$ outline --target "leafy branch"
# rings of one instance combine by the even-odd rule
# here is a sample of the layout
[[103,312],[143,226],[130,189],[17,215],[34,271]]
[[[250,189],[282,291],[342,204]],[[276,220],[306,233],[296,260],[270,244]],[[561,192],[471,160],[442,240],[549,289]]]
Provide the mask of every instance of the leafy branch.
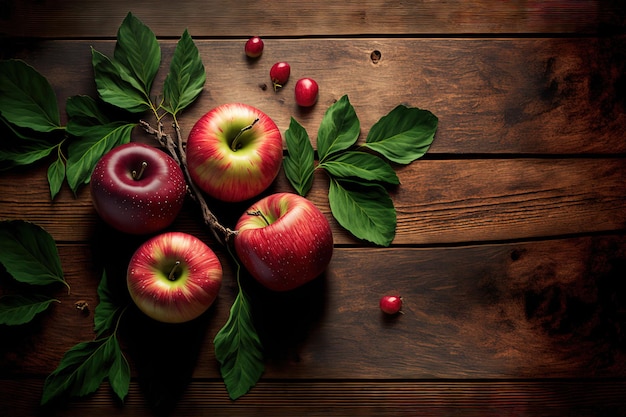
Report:
[[251,309],[248,299],[242,287],[240,280],[241,265],[229,246],[228,251],[236,265],[236,272],[238,291],[236,298],[231,307],[228,321],[216,335],[214,341],[216,358],[221,365],[220,370],[231,399],[235,400],[248,392],[260,378],[264,371],[264,366],[261,342],[253,325]]
[[285,134],[288,153],[284,162],[285,173],[291,185],[301,196],[306,196],[312,186],[315,170],[323,170],[330,178],[328,198],[333,217],[346,229],[356,237],[381,246],[389,246],[395,237],[396,211],[387,188],[400,183],[391,163],[408,164],[423,156],[432,144],[439,120],[430,111],[399,105],[373,125],[363,145],[355,146],[360,134],[360,122],[347,96],[343,96],[327,110],[318,129],[317,152],[319,163],[315,166],[315,153],[306,130],[293,117]]
[[41,404],[45,405],[60,397],[81,397],[95,392],[106,378],[119,399],[123,401],[129,391],[130,379],[130,367],[120,347],[117,336],[122,317],[128,306],[128,302],[124,303],[110,290],[106,274],[104,272],[97,290],[100,301],[94,312],[94,330],[96,334],[96,340],[78,343],[66,352],[55,370],[46,378],[43,389]]
[[[183,169],[187,179],[189,194],[200,206],[204,220],[219,241],[228,246],[236,232],[221,225],[210,209],[204,197],[190,177],[178,117],[183,110],[196,100],[204,86],[207,77],[197,48],[186,29],[178,42],[170,63],[169,71],[164,81],[162,94],[154,96],[152,92],[154,80],[161,64],[161,49],[153,32],[129,12],[119,28],[112,58],[91,48],[92,64],[99,101],[83,95],[71,97],[66,101],[67,126],[60,126],[56,97],[47,80],[24,62],[17,60],[4,61],[0,67],[0,119],[5,127],[20,139],[17,147],[0,145],[0,161],[7,161],[11,166],[31,164],[48,156],[56,150],[57,157],[48,168],[48,178],[52,200],[56,196],[65,180],[74,194],[82,184],[88,183],[95,164],[102,156],[115,147],[129,142],[132,130],[138,125],[158,141]],[[116,335],[122,314],[117,306],[110,303],[103,276],[99,293],[101,301],[94,317],[97,340],[80,343],[67,351],[58,368],[46,379],[42,404],[63,395],[80,396],[93,392],[106,377],[121,400],[127,392],[127,363],[120,350]],[[241,386],[253,387],[262,372],[262,353],[259,342],[235,346],[238,357],[253,356],[261,370],[251,377],[242,367],[250,364],[225,360],[222,365],[230,370],[224,374],[231,398],[238,398]],[[246,299],[240,287],[240,293],[235,301],[227,326],[237,322],[237,329],[245,329],[245,336],[258,341]],[[124,111],[130,116],[149,112],[157,123],[153,126],[143,119],[136,123],[109,119],[101,109],[102,103]],[[34,310],[44,306],[36,301],[8,300],[12,303],[23,301]],[[173,136],[164,130],[167,115],[172,119]],[[230,343],[226,332],[220,332],[222,343]],[[44,136],[57,131],[62,133],[55,136]],[[35,138],[30,137],[32,131],[39,132]],[[28,79],[33,79],[34,92]],[[244,378],[233,383],[233,378]],[[233,393],[230,387],[239,387]]]

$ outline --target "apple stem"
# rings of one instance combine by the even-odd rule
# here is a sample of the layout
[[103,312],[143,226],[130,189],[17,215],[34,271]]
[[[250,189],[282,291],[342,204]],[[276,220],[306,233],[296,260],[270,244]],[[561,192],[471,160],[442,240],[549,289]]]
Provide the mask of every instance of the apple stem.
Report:
[[248,211],[247,213],[248,215],[257,216],[261,217],[268,227],[270,224],[270,222],[268,220],[260,210],[255,210],[257,211]]
[[252,128],[259,120],[259,118],[256,118],[251,124],[241,129],[237,134],[233,140],[231,146],[232,151],[236,152],[242,146],[239,140],[242,134],[246,131],[252,129]]
[[168,279],[171,281],[175,281],[177,278],[176,273],[177,273],[181,263],[178,259],[174,264],[168,276]]
[[135,180],[140,180],[143,175],[145,170],[147,166],[148,165],[146,161],[144,161],[141,163],[141,167],[138,173],[136,170],[133,170],[132,173],[132,178]]

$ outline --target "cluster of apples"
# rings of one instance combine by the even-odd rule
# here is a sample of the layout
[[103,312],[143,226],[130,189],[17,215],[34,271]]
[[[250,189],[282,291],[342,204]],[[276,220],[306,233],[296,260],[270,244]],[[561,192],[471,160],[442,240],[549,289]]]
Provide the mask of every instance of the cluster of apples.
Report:
[[[122,232],[131,234],[154,235],[138,248],[129,262],[127,280],[130,296],[142,312],[159,321],[174,323],[189,321],[203,314],[216,299],[222,282],[222,269],[219,259],[210,247],[194,236],[181,232],[160,232],[172,224],[182,208],[188,188],[183,171],[170,155],[153,146],[132,142],[117,147],[105,154],[95,166],[90,183],[92,199],[96,211],[105,222]],[[207,195],[224,202],[243,202],[259,195],[269,187],[280,171],[283,155],[282,135],[271,118],[257,108],[242,103],[229,103],[214,108],[201,117],[190,131],[186,148],[187,167],[192,181]],[[275,291],[290,291],[314,279],[324,271],[331,260],[333,249],[333,238],[329,222],[323,213],[308,199],[292,193],[275,193],[262,198],[243,213],[235,226],[234,247],[239,259],[253,277],[266,287]]]

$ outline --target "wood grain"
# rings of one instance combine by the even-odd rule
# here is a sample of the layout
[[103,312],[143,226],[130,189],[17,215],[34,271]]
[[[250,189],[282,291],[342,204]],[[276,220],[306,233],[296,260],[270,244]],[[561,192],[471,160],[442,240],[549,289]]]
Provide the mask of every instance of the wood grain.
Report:
[[[622,191],[626,178],[626,162],[621,158],[582,159],[557,159],[421,160],[397,170],[402,185],[391,191],[398,222],[394,244],[443,244],[533,238],[623,230],[626,226],[626,194]],[[39,224],[60,241],[82,241],[96,239],[102,225],[92,205],[88,187],[83,187],[76,199],[66,187],[54,202],[50,201],[44,165],[37,172],[5,173],[0,184],[0,218],[22,218]],[[334,220],[328,202],[328,180],[320,171],[314,181],[314,189],[307,195],[324,213],[331,222],[337,244],[362,244]],[[190,201],[171,228],[205,235],[197,206]],[[211,204],[222,224],[232,227],[252,202],[225,205],[212,200]],[[279,179],[267,192],[294,192],[281,172]],[[29,187],[14,187],[27,182]]]
[[[264,379],[426,379],[626,377],[623,284],[621,278],[626,272],[626,239],[622,236],[602,236],[539,242],[432,249],[397,248],[391,249],[337,248],[327,272],[308,286],[287,294],[269,292],[244,275],[242,279],[252,304],[257,327],[265,349],[267,367]],[[59,288],[55,294],[62,302],[26,327],[4,328],[1,367],[5,378],[11,375],[44,375],[54,369],[65,351],[76,343],[93,339],[92,314],[84,315],[73,307],[78,298],[87,301],[93,309],[98,303],[96,290],[103,268],[121,296],[125,291],[125,267],[137,244],[129,239],[109,245],[105,242],[95,242],[91,245],[60,245],[60,252],[71,294]],[[206,315],[194,322],[178,326],[157,324],[133,309],[124,320],[120,338],[136,376],[162,382],[187,378],[220,378],[211,340],[225,322],[236,291],[232,265],[223,251],[217,251],[225,270],[224,284],[217,301]],[[385,293],[400,293],[404,300],[403,315],[384,318],[378,307],[379,296]]]
[[[250,62],[243,56],[241,40],[198,40],[197,44],[207,72],[206,88],[196,103],[182,114],[180,121],[184,136],[201,115],[217,105],[229,102],[246,102],[266,112],[284,133],[293,117],[305,127],[314,143],[319,125],[328,106],[344,95],[348,95],[361,123],[361,141],[365,139],[372,125],[400,103],[427,109],[439,117],[439,129],[429,154],[481,155],[486,154],[622,154],[626,152],[626,141],[621,140],[626,124],[626,54],[626,37],[605,38],[525,39],[357,39],[348,41],[339,39],[303,40],[293,39],[267,40],[267,52],[257,61]],[[27,45],[15,53],[46,76],[54,88],[63,117],[66,99],[77,94],[96,96],[91,60],[90,46],[110,56],[115,42],[87,41],[48,41]],[[316,79],[320,86],[320,100],[313,109],[303,110],[295,104],[293,89],[296,79],[307,76]],[[276,94],[272,88],[261,89],[260,85],[270,86],[269,69],[273,62],[287,60],[292,66],[291,80]],[[155,84],[154,94],[159,94],[176,41],[162,41],[163,56],[162,67]],[[381,51],[382,58],[376,65],[369,56],[373,50]]]
[[[88,401],[76,401],[66,406],[46,409],[46,416],[82,417],[86,416],[133,416],[146,414],[147,410],[152,410],[151,415],[202,416],[249,416],[252,409],[255,416],[357,416],[396,415],[506,417],[530,416],[543,417],[582,415],[589,417],[616,416],[623,415],[626,411],[622,398],[626,393],[626,384],[621,381],[386,381],[367,382],[305,381],[296,383],[281,381],[263,381],[249,394],[234,402],[227,399],[222,382],[210,381],[192,381],[175,405],[166,402],[156,405],[145,398],[145,388],[136,382],[131,383],[130,393],[124,405],[116,405],[106,384]],[[37,415],[41,412],[31,400],[31,393],[41,391],[41,380],[23,379],[15,382],[0,381],[0,413],[17,417]]]
[[297,1],[205,1],[200,3],[188,0],[171,3],[154,0],[130,4],[119,0],[97,0],[86,3],[78,0],[60,1],[13,0],[8,2],[2,18],[5,32],[11,36],[64,37],[114,37],[121,22],[129,11],[137,16],[160,36],[179,36],[186,27],[194,36],[225,37],[244,37],[258,34],[267,37],[381,34],[390,35],[399,34],[552,33],[595,33],[623,28],[623,11],[618,1],[587,0],[572,2],[558,0],[505,2],[495,0],[468,2],[455,1],[419,2],[385,1],[336,2],[328,0],[318,1],[314,4]]
[[[207,72],[207,84],[198,101],[179,118],[185,133],[202,114],[221,103],[242,101],[266,111],[284,134],[293,116],[308,130],[313,145],[325,110],[347,93],[361,123],[361,143],[377,120],[400,103],[428,109],[439,117],[439,129],[426,158],[396,169],[402,184],[390,191],[398,214],[397,234],[391,248],[378,248],[356,240],[331,219],[325,174],[318,171],[309,197],[330,218],[336,243],[333,259],[325,274],[306,286],[288,294],[270,293],[245,274],[241,280],[251,298],[255,322],[265,348],[266,371],[254,390],[235,402],[229,400],[214,355],[212,338],[225,322],[237,289],[232,263],[204,225],[191,201],[171,228],[198,235],[215,249],[224,267],[224,282],[217,301],[201,319],[177,327],[153,322],[131,307],[118,334],[133,375],[126,404],[117,402],[106,383],[92,396],[44,408],[38,406],[44,381],[70,346],[93,338],[93,312],[99,301],[96,289],[104,269],[121,297],[125,295],[125,274],[129,258],[145,237],[129,237],[102,224],[92,207],[88,186],[74,196],[65,186],[56,200],[50,202],[45,163],[0,173],[0,219],[23,218],[43,226],[55,238],[71,293],[60,286],[48,289],[61,301],[26,326],[0,326],[0,416],[168,415],[185,416],[404,415],[461,416],[626,416],[626,287],[626,140],[626,10],[620,1],[375,1],[195,1],[159,2],[5,0],[0,11],[0,59],[22,58],[47,77],[54,89],[64,124],[66,99],[77,94],[96,96],[90,48],[111,55],[117,30],[129,8],[158,35],[164,58],[154,86],[162,86],[177,39],[187,27],[195,40]],[[294,103],[293,84],[303,76],[314,77],[322,87],[318,104],[303,111]],[[269,87],[269,67],[279,60],[292,65],[292,80],[276,94]],[[377,306],[380,295],[399,292],[404,298],[403,315],[384,317]],[[250,35],[263,35],[267,45],[260,60],[247,60],[243,53],[243,41]],[[227,205],[210,201],[219,218],[231,226],[249,204]],[[0,295],[25,291],[0,268]],[[291,190],[283,173],[267,193]],[[146,143],[152,140],[137,129],[132,139]],[[79,299],[90,303],[87,313],[74,308]],[[374,50],[382,57],[375,63],[370,57]]]

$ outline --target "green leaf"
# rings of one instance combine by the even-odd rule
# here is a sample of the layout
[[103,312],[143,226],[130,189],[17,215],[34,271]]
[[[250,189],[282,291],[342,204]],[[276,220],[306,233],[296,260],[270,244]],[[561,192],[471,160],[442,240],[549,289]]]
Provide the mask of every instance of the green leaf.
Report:
[[264,371],[262,348],[260,340],[254,327],[250,307],[244,293],[241,288],[230,310],[230,315],[226,324],[216,335],[214,339],[215,355],[220,364],[220,370],[230,397],[234,400],[246,394],[256,383]]
[[423,156],[428,150],[433,140],[438,124],[438,118],[428,110],[407,107],[403,105],[399,105],[373,125],[367,137],[364,146],[382,155],[391,161],[401,164],[407,164]]
[[60,190],[62,185],[65,178],[65,164],[63,159],[61,155],[59,154],[56,160],[52,162],[48,168],[47,175],[51,196],[51,198],[53,201]]
[[73,192],[76,193],[80,185],[88,183],[92,172],[96,164],[102,156],[116,146],[130,142],[132,130],[136,124],[127,124],[123,122],[113,122],[106,125],[84,126],[76,125],[68,123],[68,133],[81,137],[81,140],[75,141],[68,147],[68,158],[66,168],[66,172],[68,183]]
[[146,97],[150,97],[150,92],[153,81],[158,71],[161,61],[161,50],[155,35],[150,28],[129,12],[120,26],[117,35],[117,42],[114,51],[114,59],[126,68],[132,77],[140,83],[143,92]]
[[46,285],[60,282],[70,288],[64,279],[57,248],[53,239],[44,229],[32,223],[20,220],[7,220],[0,222],[0,261],[15,280],[32,285]]
[[131,377],[130,372],[130,368],[127,360],[121,351],[118,345],[115,359],[109,370],[108,379],[111,387],[121,401],[123,401],[129,392],[130,380]]
[[354,109],[349,101],[348,96],[345,95],[327,109],[318,130],[317,142],[318,156],[319,160],[323,161],[332,154],[339,151],[345,150],[355,143],[360,133],[360,123]]
[[307,133],[303,126],[292,117],[289,128],[285,132],[285,137],[288,153],[284,160],[284,165],[285,173],[289,181],[294,188],[301,196],[305,196],[312,186],[314,169],[314,151]]
[[100,97],[103,101],[133,113],[138,113],[146,111],[150,109],[150,104],[146,95],[142,92],[141,87],[137,82],[133,80],[127,69],[92,48],[92,63],[97,90]]
[[106,332],[112,332],[115,330],[116,322],[118,315],[124,306],[119,303],[115,294],[111,289],[107,277],[106,272],[103,272],[97,291],[99,302],[95,309],[94,316],[94,330],[98,337],[100,337]]
[[165,103],[164,108],[170,113],[175,115],[194,101],[203,89],[206,79],[205,69],[198,50],[187,30],[185,30],[178,43],[171,61],[169,72],[164,82],[163,90]]
[[56,147],[63,141],[65,132],[61,131],[52,133],[48,132],[44,133],[34,131],[28,128],[21,128],[11,124],[3,117],[0,114],[0,172],[20,165],[29,165],[49,156]]
[[95,392],[107,376],[113,376],[114,383],[114,389],[119,395],[124,393],[124,383],[127,375],[124,375],[124,358],[115,335],[93,341],[79,343],[66,352],[58,366],[45,380],[41,402],[42,406],[54,399],[62,396],[81,397]]
[[331,178],[328,198],[332,214],[339,223],[356,237],[381,246],[389,246],[395,236],[395,230],[397,221],[395,209],[387,191],[384,187],[378,184],[361,184],[356,182]]
[[2,162],[0,171],[22,165],[29,165],[49,156],[58,145],[41,140],[34,140],[20,142],[9,149],[0,149],[0,162]]
[[36,315],[46,310],[52,302],[60,302],[45,295],[28,294],[30,295],[7,295],[0,297],[0,324],[7,325],[19,325],[27,323],[34,319]]
[[97,102],[92,97],[84,95],[78,95],[67,98],[66,102],[66,113],[74,125],[88,126],[108,124],[110,121],[102,112],[98,106]]
[[61,129],[60,116],[55,94],[47,79],[24,61],[11,59],[11,60],[0,61],[0,113],[11,123],[17,126],[29,128],[41,132],[48,132]]
[[399,180],[394,170],[386,161],[375,155],[363,152],[355,151],[346,151],[334,156],[319,165],[323,168],[331,175],[336,178],[357,178],[368,181],[382,182],[395,185],[399,184]]

